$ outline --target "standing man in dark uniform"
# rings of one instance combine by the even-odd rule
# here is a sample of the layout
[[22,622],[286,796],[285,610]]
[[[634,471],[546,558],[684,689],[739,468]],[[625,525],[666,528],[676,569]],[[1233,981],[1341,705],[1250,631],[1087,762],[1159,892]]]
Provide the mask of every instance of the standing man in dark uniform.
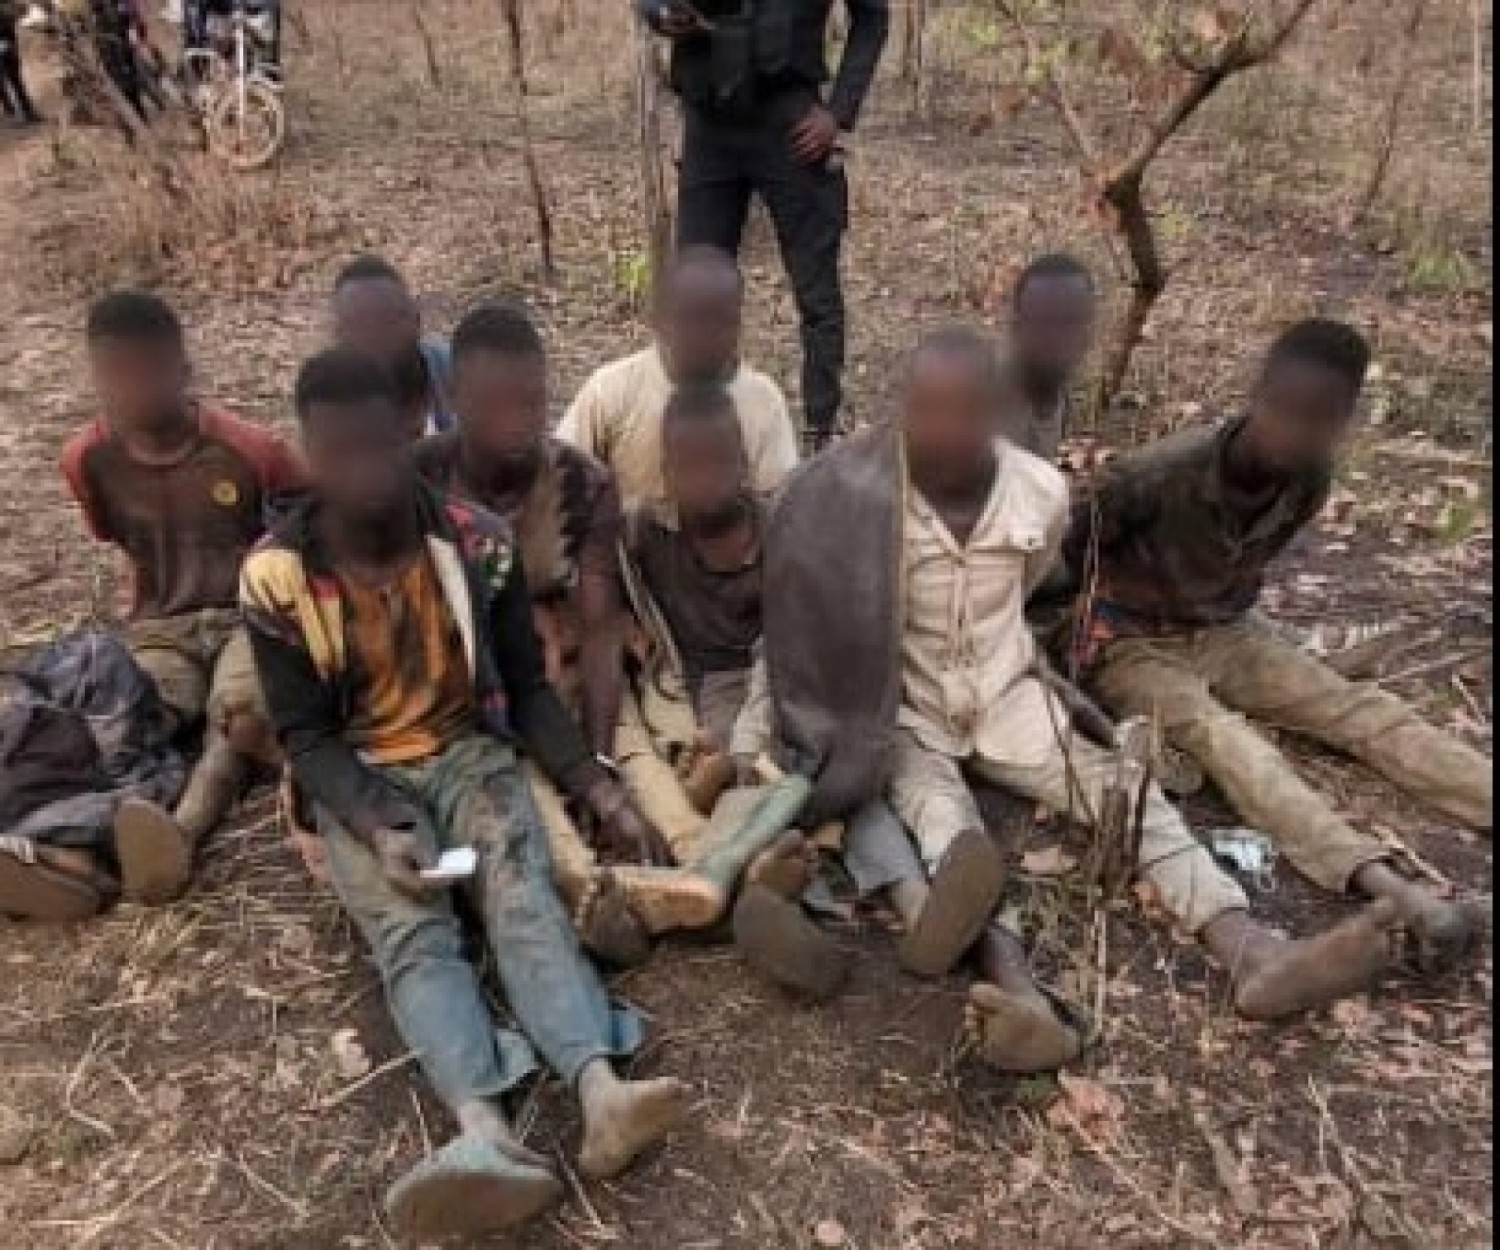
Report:
[[847,224],[848,199],[841,138],[853,129],[889,33],[889,0],[843,0],[851,21],[842,58],[831,85],[824,47],[833,0],[639,0],[639,8],[652,30],[675,41],[670,81],[683,102],[685,124],[679,199],[679,245],[708,244],[738,254],[752,192],[759,195],[770,212],[799,311],[804,358],[802,380],[807,440],[815,448],[832,436],[840,404],[845,345],[845,313],[839,273],[840,244]]

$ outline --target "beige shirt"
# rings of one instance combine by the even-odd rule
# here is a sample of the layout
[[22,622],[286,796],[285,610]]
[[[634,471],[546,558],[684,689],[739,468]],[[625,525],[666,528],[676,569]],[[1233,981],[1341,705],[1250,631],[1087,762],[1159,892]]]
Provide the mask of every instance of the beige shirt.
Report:
[[902,708],[898,722],[928,748],[962,760],[977,754],[997,763],[1026,767],[1042,763],[1054,750],[1053,720],[1065,727],[1066,714],[1033,674],[1037,648],[1025,618],[1025,600],[1056,560],[1067,523],[1068,488],[1062,474],[1041,459],[1003,441],[996,446],[1001,460],[991,495],[968,543],[960,546],[933,508],[914,489],[908,488],[906,506]]
[[[661,418],[674,388],[654,347],[602,367],[584,385],[557,429],[558,437],[595,456],[613,469],[625,507],[662,498],[664,491],[661,463]],[[767,376],[742,365],[728,388],[738,410],[750,464],[752,489],[764,493],[776,490],[798,462],[798,441],[787,405],[779,388]]]

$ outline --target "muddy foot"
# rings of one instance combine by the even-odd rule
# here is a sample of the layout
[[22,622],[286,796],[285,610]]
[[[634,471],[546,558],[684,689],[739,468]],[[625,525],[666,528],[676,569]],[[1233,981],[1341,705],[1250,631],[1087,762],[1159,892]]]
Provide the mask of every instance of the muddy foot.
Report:
[[742,892],[734,910],[733,929],[736,946],[752,968],[782,987],[818,1002],[832,996],[846,980],[852,963],[849,954],[806,915],[799,904],[762,885],[749,883]]
[[648,960],[652,951],[651,936],[644,923],[631,909],[629,899],[611,869],[595,873],[577,910],[576,925],[582,943],[591,954],[617,967],[624,968],[639,966]]
[[119,806],[114,825],[116,852],[120,865],[123,896],[130,900],[151,905],[160,905],[178,898],[186,889],[191,877],[193,856],[191,841],[170,814],[155,804],[139,799],[127,799]]
[[686,1118],[688,1111],[688,1087],[676,1078],[661,1078],[656,1080],[616,1082],[588,1103],[585,1109],[585,1134],[579,1156],[580,1170],[591,1178],[608,1178],[623,1172],[638,1155],[659,1141]]
[[697,754],[683,778],[683,789],[697,811],[705,815],[710,815],[722,794],[736,783],[736,767],[732,758],[720,752],[710,750]]
[[962,834],[952,843],[932,878],[929,895],[918,918],[901,943],[897,954],[903,967],[917,975],[927,977],[939,976],[951,970],[977,939],[998,905],[1003,885],[1004,863],[988,833],[977,829]]
[[613,867],[611,872],[628,902],[630,911],[641,921],[651,936],[681,929],[701,929],[716,923],[723,915],[728,901],[723,891],[712,882],[687,870],[632,866]]
[[799,899],[811,883],[816,866],[816,855],[807,839],[798,831],[790,830],[753,860],[746,873],[746,882],[760,885],[785,899]]
[[1004,1072],[1029,1073],[1054,1070],[1072,1061],[1083,1050],[1083,1039],[1078,1029],[1062,1018],[1042,994],[1024,995],[1009,992],[989,983],[977,983],[971,987],[964,1017],[963,1034],[985,1063]]
[[511,1228],[530,1220],[560,1200],[563,1186],[550,1171],[518,1161],[488,1142],[465,1135],[417,1165],[390,1188],[386,1200],[386,1210],[397,1232],[415,1241],[457,1236],[476,1236]]
[[1246,958],[1237,978],[1235,1005],[1240,1014],[1251,1019],[1272,1020],[1306,1012],[1367,989],[1392,967],[1392,932],[1398,923],[1398,910],[1392,901],[1383,899],[1368,906],[1364,911],[1319,935],[1303,939],[1279,941]]
[[1482,927],[1469,908],[1462,904],[1430,895],[1418,909],[1403,916],[1406,926],[1415,946],[1414,957],[1417,970],[1428,977],[1438,975],[1459,965],[1479,945]]

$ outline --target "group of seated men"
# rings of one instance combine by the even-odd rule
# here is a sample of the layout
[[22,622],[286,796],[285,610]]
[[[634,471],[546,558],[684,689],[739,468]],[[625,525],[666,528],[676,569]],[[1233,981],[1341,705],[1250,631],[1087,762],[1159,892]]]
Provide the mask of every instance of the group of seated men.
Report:
[[[905,360],[882,419],[799,465],[797,435],[777,385],[741,361],[742,278],[727,255],[694,248],[675,257],[657,285],[653,347],[597,371],[552,433],[546,345],[524,308],[497,302],[470,311],[447,344],[424,336],[416,300],[393,268],[368,256],[348,265],[333,289],[333,346],[304,363],[294,388],[300,447],[197,399],[178,317],[153,295],[116,292],[92,308],[86,338],[101,415],[65,449],[64,474],[96,538],[122,549],[132,573],[128,639],[174,719],[204,745],[176,810],[124,802],[108,856],[42,847],[0,871],[0,912],[58,918],[91,914],[115,896],[163,903],[187,887],[197,847],[260,773],[284,775],[284,809],[307,868],[335,890],[371,948],[397,1028],[461,1131],[392,1186],[387,1205],[397,1226],[416,1235],[486,1231],[526,1220],[560,1199],[556,1172],[513,1134],[503,1097],[544,1060],[582,1101],[582,1173],[613,1176],[686,1117],[680,1081],[622,1079],[614,1066],[642,1041],[641,1020],[609,998],[594,965],[639,963],[662,933],[726,926],[753,968],[812,999],[837,992],[850,956],[816,920],[829,860],[858,895],[880,897],[902,922],[897,958],[918,977],[969,969],[968,1041],[997,1069],[1033,1072],[1067,1064],[1089,1040],[1082,1014],[1034,980],[1022,938],[1000,919],[1005,866],[980,799],[998,789],[1090,826],[1100,823],[1118,758],[1100,709],[1147,718],[1316,884],[1367,900],[1349,920],[1294,939],[1254,919],[1245,893],[1197,840],[1155,782],[1139,788],[1137,875],[1226,972],[1242,1016],[1280,1019],[1364,990],[1392,969],[1399,937],[1423,974],[1451,966],[1473,946],[1472,919],[1311,790],[1242,713],[1346,750],[1455,821],[1491,828],[1490,764],[1376,687],[1349,683],[1254,611],[1266,566],[1320,510],[1354,420],[1370,354],[1353,328],[1324,320],[1291,325],[1269,347],[1242,413],[1122,457],[1076,501],[1055,464],[1075,376],[1089,350],[1097,296],[1089,271],[1063,255],[1032,262],[1015,284],[1003,349],[969,328],[930,333]],[[465,918],[480,921],[514,1028],[497,1030],[463,943]],[[1076,596],[1053,662],[1035,639],[1038,602]],[[433,871],[461,847],[477,853],[473,873]]]

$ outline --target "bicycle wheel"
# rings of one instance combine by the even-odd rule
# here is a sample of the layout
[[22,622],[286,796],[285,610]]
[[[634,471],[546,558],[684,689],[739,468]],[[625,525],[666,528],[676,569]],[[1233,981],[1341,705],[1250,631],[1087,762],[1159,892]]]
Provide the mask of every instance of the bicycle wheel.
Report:
[[217,93],[206,114],[205,123],[211,152],[237,169],[248,170],[263,167],[277,156],[285,137],[285,113],[279,94],[265,82],[253,79],[241,84],[230,81]]

